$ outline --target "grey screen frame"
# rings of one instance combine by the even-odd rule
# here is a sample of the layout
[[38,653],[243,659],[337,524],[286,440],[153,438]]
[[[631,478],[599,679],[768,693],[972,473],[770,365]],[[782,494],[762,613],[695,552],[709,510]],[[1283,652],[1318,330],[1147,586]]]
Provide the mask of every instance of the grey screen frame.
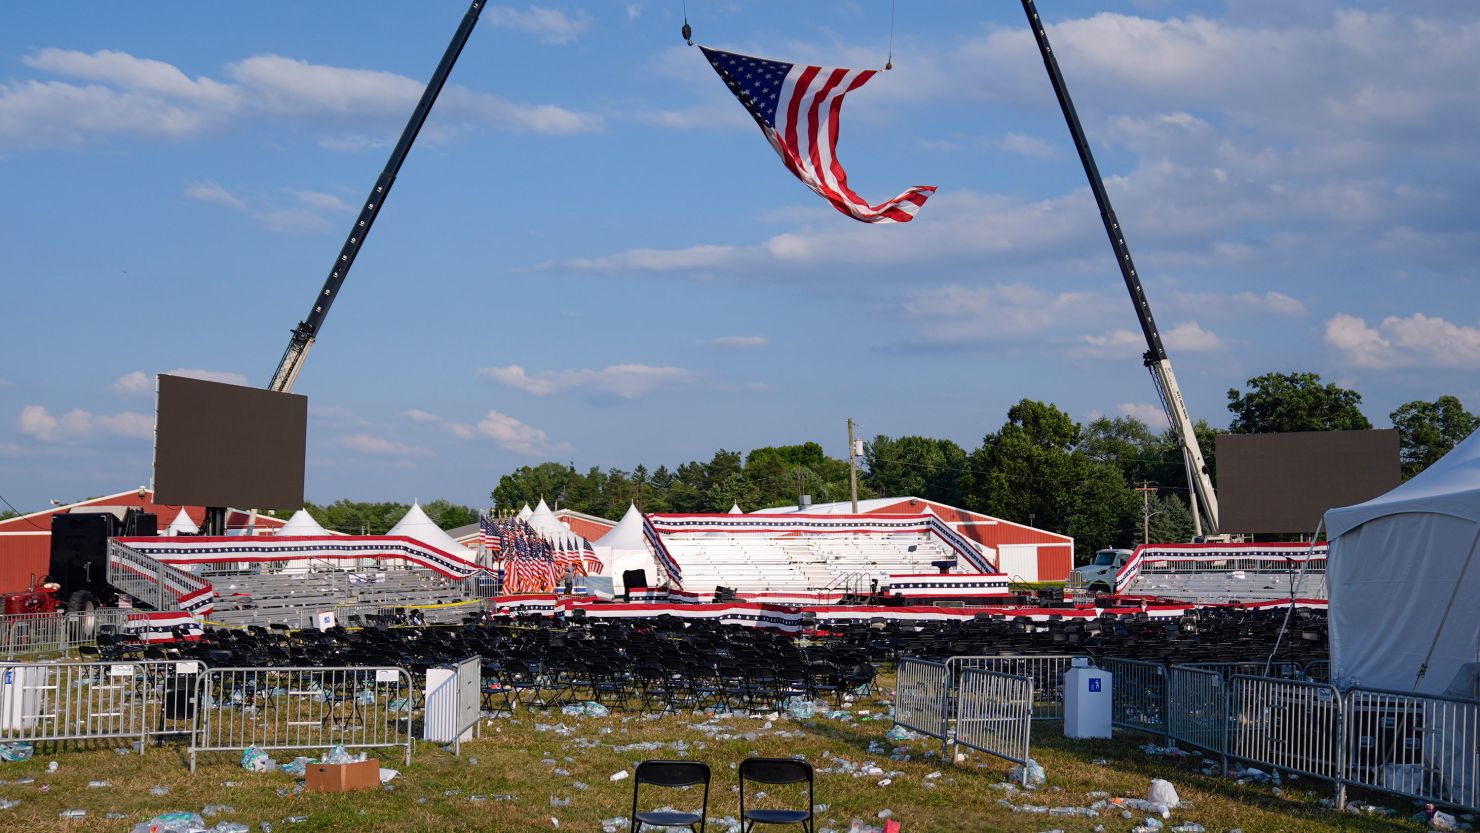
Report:
[[1387,492],[1402,482],[1397,429],[1372,430],[1246,434],[1221,434],[1216,437],[1217,491],[1219,502],[1219,533],[1270,534],[1312,533],[1328,509],[1360,503]]
[[158,376],[154,458],[155,501],[162,504],[219,507],[296,509],[303,505],[308,400],[305,396],[163,374]]

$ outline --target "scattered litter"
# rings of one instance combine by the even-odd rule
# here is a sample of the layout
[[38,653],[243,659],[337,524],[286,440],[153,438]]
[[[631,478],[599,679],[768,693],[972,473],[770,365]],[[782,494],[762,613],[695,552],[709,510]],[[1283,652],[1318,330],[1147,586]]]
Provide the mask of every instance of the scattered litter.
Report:
[[893,742],[900,742],[917,739],[920,736],[900,725],[896,724],[885,733],[885,738]]
[[1201,824],[1194,822],[1188,822],[1170,828],[1171,833],[1205,833],[1205,828]]
[[231,814],[235,812],[235,808],[229,805],[220,805],[213,804],[204,806],[200,815],[204,818],[210,818],[219,815]]
[[401,774],[398,770],[382,767],[379,772],[379,779],[382,784],[387,784]]
[[90,780],[87,786],[94,789],[100,789],[111,788],[112,786],[111,782],[106,780]]
[[266,752],[253,745],[246,748],[242,753],[241,762],[242,769],[252,772],[267,772],[269,768],[269,757]]
[[882,810],[877,813],[877,817],[881,819],[887,819],[893,816],[892,810],[887,808]]
[[47,773],[55,773],[59,769],[59,765],[57,761],[53,760],[48,763],[47,768]]
[[68,809],[61,812],[58,816],[62,819],[78,819],[85,818],[87,814],[86,809]]
[[592,701],[584,701],[584,702],[568,704],[561,709],[562,714],[568,716],[606,717],[610,716],[610,711],[605,705]]
[[1046,772],[1036,761],[1030,758],[1025,766],[1014,766],[1009,771],[1009,777],[1013,780],[1033,786],[1042,785],[1046,780]]
[[133,826],[130,833],[163,833],[163,831],[179,831],[179,833],[194,833],[206,830],[202,815],[188,812],[175,812],[158,815],[146,822],[139,823]]
[[15,762],[29,760],[34,756],[34,748],[31,743],[21,742],[0,743],[0,762]]
[[150,789],[150,794],[157,797],[167,795],[169,794],[170,790],[167,786],[159,785],[155,785]]
[[1147,798],[1148,802],[1155,804],[1163,804],[1169,807],[1178,807],[1181,802],[1177,792],[1171,783],[1163,779],[1154,779],[1151,783]]
[[625,770],[610,775],[610,780],[614,782],[622,781],[629,777],[629,773]]

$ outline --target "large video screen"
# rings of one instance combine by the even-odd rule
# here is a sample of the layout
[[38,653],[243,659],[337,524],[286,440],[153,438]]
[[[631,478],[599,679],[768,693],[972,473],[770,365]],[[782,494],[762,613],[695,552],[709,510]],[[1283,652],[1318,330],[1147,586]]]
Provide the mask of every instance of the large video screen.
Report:
[[1264,534],[1313,532],[1327,509],[1360,503],[1387,492],[1400,483],[1399,435],[1397,429],[1217,435],[1216,453],[1220,533]]
[[306,445],[307,397],[169,375],[159,375],[154,468],[155,501],[160,503],[243,508],[295,508],[302,507]]

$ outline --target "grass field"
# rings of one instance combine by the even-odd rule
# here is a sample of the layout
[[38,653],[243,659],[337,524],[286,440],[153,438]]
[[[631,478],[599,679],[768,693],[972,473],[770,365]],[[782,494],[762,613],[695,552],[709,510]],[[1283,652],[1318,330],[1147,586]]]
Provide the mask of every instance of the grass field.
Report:
[[[889,808],[906,833],[989,831],[1087,833],[1102,823],[1107,831],[1129,831],[1142,817],[1063,818],[1015,813],[999,805],[1008,764],[976,754],[962,764],[942,765],[938,742],[926,739],[899,744],[909,761],[889,760],[896,746],[884,739],[888,720],[775,720],[770,727],[754,718],[706,719],[693,715],[583,717],[521,712],[512,717],[484,721],[483,738],[464,745],[461,759],[436,746],[420,744],[409,768],[389,753],[382,764],[404,770],[391,789],[332,795],[290,792],[297,781],[290,775],[245,773],[231,754],[205,756],[194,776],[188,772],[183,748],[166,746],[125,757],[108,748],[84,751],[40,749],[32,761],[0,764],[0,797],[22,802],[17,808],[0,811],[0,830],[45,833],[52,831],[124,831],[162,811],[200,811],[207,804],[229,804],[234,811],[207,821],[240,821],[256,832],[265,819],[280,833],[553,830],[597,831],[605,819],[630,815],[633,780],[611,781],[610,776],[648,758],[697,758],[715,770],[709,814],[714,819],[738,813],[734,764],[751,754],[778,756],[803,755],[819,769],[816,801],[828,805],[817,828],[847,831],[853,817],[878,825],[878,811]],[[1032,754],[1048,770],[1048,784],[1031,796],[1010,796],[1016,804],[1086,806],[1091,790],[1144,798],[1152,777],[1167,777],[1193,809],[1176,811],[1168,825],[1197,821],[1212,833],[1239,827],[1247,833],[1421,830],[1412,821],[1340,813],[1317,806],[1330,792],[1328,785],[1308,779],[1285,783],[1283,798],[1269,788],[1200,775],[1200,757],[1180,760],[1149,756],[1138,747],[1148,739],[1129,733],[1110,742],[1064,741],[1057,723],[1036,726]],[[645,788],[645,806],[698,807],[698,793]],[[856,777],[839,771],[838,757],[859,766],[871,761],[894,776],[888,786],[877,785],[884,776]],[[1413,812],[1407,801],[1368,797],[1405,815]],[[867,697],[853,708],[880,714],[887,704]],[[86,808],[89,816],[77,821],[58,819],[65,808]],[[661,742],[662,749],[623,749],[644,742]],[[170,794],[156,798],[149,790],[156,785],[168,786]],[[569,806],[551,807],[551,797],[570,800]],[[105,789],[87,786],[93,779],[111,782]],[[57,773],[45,772],[49,760],[59,761]],[[283,823],[290,816],[307,816],[307,822]],[[109,812],[127,814],[128,820],[104,818]],[[709,830],[725,833],[725,825],[711,823]],[[547,727],[564,723],[568,734]]]

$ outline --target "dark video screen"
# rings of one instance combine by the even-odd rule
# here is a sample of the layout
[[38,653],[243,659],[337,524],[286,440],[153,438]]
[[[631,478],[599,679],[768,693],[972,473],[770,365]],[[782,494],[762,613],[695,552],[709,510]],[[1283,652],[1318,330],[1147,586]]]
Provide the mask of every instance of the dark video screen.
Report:
[[1219,532],[1252,534],[1313,533],[1322,515],[1329,509],[1363,502],[1395,488],[1400,483],[1399,437],[1396,429],[1359,431],[1298,432],[1259,434],[1219,434],[1216,445]]
[[162,374],[159,378],[154,467],[155,501],[160,503],[245,508],[299,508],[303,502],[308,397]]

